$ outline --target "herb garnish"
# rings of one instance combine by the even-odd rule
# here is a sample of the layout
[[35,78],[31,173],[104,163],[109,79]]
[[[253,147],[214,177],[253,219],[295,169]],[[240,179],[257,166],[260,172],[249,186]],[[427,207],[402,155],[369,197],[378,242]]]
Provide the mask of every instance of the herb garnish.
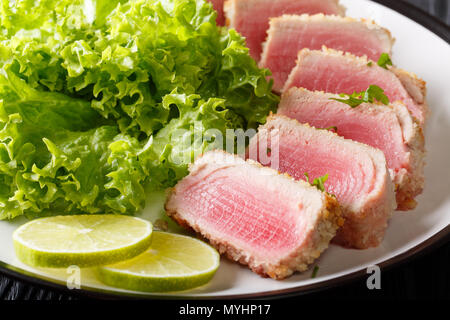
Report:
[[386,105],[389,104],[389,98],[384,94],[384,90],[376,85],[370,85],[368,89],[364,91],[360,92],[355,92],[351,95],[347,94],[340,94],[340,97],[347,97],[347,99],[330,98],[330,100],[333,100],[344,103],[348,105],[353,108],[358,106],[363,103],[372,103],[376,100]]
[[325,191],[324,183],[326,182],[328,178],[328,174],[323,175],[325,176],[319,177],[314,179],[312,183],[309,181],[309,177],[308,173],[304,173],[307,182],[314,186],[318,189],[323,192]]
[[371,62],[370,60],[367,64],[367,66],[371,67],[373,64],[372,60]]
[[165,220],[161,219],[157,219],[154,223],[154,227],[162,231],[167,231],[168,229],[168,222]]
[[387,66],[392,66],[392,62],[390,57],[388,53],[382,53],[377,63],[378,65],[379,66],[383,68],[388,69]]
[[329,127],[323,128],[319,128],[319,130],[330,130],[328,131],[334,130],[336,133],[338,129],[337,126],[331,126]]
[[315,278],[317,275],[319,268],[320,267],[316,265],[313,270],[311,277],[311,278]]

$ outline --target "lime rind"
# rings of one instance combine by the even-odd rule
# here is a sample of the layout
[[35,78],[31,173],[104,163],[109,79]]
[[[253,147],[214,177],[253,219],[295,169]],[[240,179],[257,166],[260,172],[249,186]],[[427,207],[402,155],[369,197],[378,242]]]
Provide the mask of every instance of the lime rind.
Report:
[[110,286],[127,290],[145,292],[170,292],[187,290],[207,284],[212,279],[218,269],[215,268],[206,273],[200,273],[196,275],[182,276],[160,277],[156,276],[148,277],[131,273],[122,273],[112,269],[104,268],[96,268],[96,274],[99,280],[103,283]]
[[[64,268],[75,265],[81,268],[112,264],[120,261],[127,260],[139,255],[147,250],[151,246],[152,240],[152,226],[150,222],[140,219],[147,224],[148,229],[145,235],[129,244],[114,248],[109,249],[89,250],[77,252],[71,251],[57,251],[41,249],[37,248],[33,245],[21,240],[19,234],[27,224],[20,227],[13,233],[13,242],[16,255],[21,262],[33,267],[60,268]],[[40,220],[51,218],[41,218]],[[33,223],[34,220],[28,223]]]
[[86,267],[90,267],[109,264],[125,260],[130,259],[146,251],[151,244],[151,234],[139,242],[132,245],[118,249],[109,250],[105,250],[97,252],[79,253],[68,253],[39,251],[28,247],[18,242],[14,241],[14,248],[17,256],[21,262],[34,267],[63,268],[75,265],[81,268]]
[[[177,234],[170,234],[170,236],[184,238],[188,241],[193,241],[207,249],[207,253],[212,257],[210,266],[206,269],[182,274],[172,275],[164,275],[135,272],[123,268],[115,268],[115,266],[103,266],[96,269],[96,274],[99,280],[105,284],[110,286],[132,291],[151,292],[162,292],[181,291],[190,289],[204,285],[212,279],[218,269],[220,262],[220,255],[215,249],[202,241],[190,237]],[[159,237],[157,235],[169,233],[154,231],[154,237]],[[133,259],[135,261],[142,258],[144,254]],[[118,264],[121,265],[127,261]],[[148,250],[153,250],[153,247]]]

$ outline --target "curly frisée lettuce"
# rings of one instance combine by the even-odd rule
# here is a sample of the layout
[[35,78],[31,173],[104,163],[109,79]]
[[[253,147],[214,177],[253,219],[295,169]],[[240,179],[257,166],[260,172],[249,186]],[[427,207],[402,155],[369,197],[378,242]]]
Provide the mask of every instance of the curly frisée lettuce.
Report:
[[0,121],[2,127],[0,131],[0,218],[11,218],[24,213],[32,217],[55,213],[135,212],[142,205],[144,194],[142,184],[146,176],[137,160],[136,152],[140,146],[138,141],[131,137],[121,134],[115,124],[110,125],[93,109],[87,101],[71,98],[59,93],[40,92],[27,86],[23,81],[11,74],[2,74],[0,78],[0,93],[3,99],[0,105]]
[[54,214],[101,213],[132,214],[143,208],[146,188],[162,189],[172,186],[187,173],[187,165],[198,154],[208,149],[223,147],[217,137],[229,128],[253,128],[264,122],[268,113],[275,110],[278,100],[271,92],[271,83],[265,80],[269,71],[259,68],[249,55],[243,38],[233,30],[215,26],[215,13],[210,4],[202,0],[97,0],[2,1],[0,14],[0,219],[10,219],[23,214],[31,218]]

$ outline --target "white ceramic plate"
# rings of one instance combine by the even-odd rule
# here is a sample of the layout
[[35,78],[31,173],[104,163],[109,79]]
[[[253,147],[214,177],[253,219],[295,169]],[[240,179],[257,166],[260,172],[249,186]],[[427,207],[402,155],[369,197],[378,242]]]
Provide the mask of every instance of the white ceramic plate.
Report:
[[[391,31],[396,40],[393,56],[394,63],[400,67],[416,73],[428,83],[428,102],[432,113],[427,127],[426,142],[427,150],[426,187],[424,192],[419,198],[419,206],[412,212],[396,212],[391,221],[384,241],[378,248],[361,251],[346,249],[333,245],[326,251],[316,263],[320,267],[317,277],[312,280],[310,271],[295,275],[283,281],[278,281],[262,278],[240,265],[223,260],[215,277],[208,285],[191,291],[169,294],[169,296],[202,297],[237,297],[250,296],[254,297],[293,292],[298,292],[329,285],[363,272],[369,266],[376,264],[386,265],[416,252],[449,233],[450,215],[450,45],[424,27],[404,16],[379,4],[365,0],[341,0],[346,7],[348,16],[371,18]],[[16,227],[25,221],[20,219],[13,222],[0,221],[0,267],[7,273],[12,273],[42,283],[42,279],[64,285],[69,274],[64,270],[36,270],[21,263],[15,258],[11,236]],[[103,294],[113,293],[120,294],[145,295],[141,293],[120,290],[105,286],[95,280],[90,270],[81,270],[82,289],[99,291]],[[151,219],[161,214],[163,201],[159,200],[148,205],[142,215]]]

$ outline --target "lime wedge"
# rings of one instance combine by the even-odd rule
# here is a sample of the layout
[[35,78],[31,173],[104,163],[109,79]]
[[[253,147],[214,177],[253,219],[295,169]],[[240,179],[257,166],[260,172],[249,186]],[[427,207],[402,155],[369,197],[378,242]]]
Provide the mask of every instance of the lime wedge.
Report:
[[117,215],[76,215],[74,216],[59,216],[37,219],[29,222],[21,226],[14,232],[13,237],[14,246],[17,257],[23,262],[33,267],[67,267],[73,265],[84,267],[104,265],[132,258],[147,250],[151,243],[152,227],[151,223],[145,220],[134,217]]
[[177,291],[189,289],[205,284],[213,277],[219,265],[220,257],[217,251],[207,244],[199,240],[186,236],[181,235],[155,231],[153,234],[152,246],[144,253],[130,260],[121,262],[115,264],[97,268],[97,275],[100,281],[111,286],[135,291],[154,292],[158,292]]

